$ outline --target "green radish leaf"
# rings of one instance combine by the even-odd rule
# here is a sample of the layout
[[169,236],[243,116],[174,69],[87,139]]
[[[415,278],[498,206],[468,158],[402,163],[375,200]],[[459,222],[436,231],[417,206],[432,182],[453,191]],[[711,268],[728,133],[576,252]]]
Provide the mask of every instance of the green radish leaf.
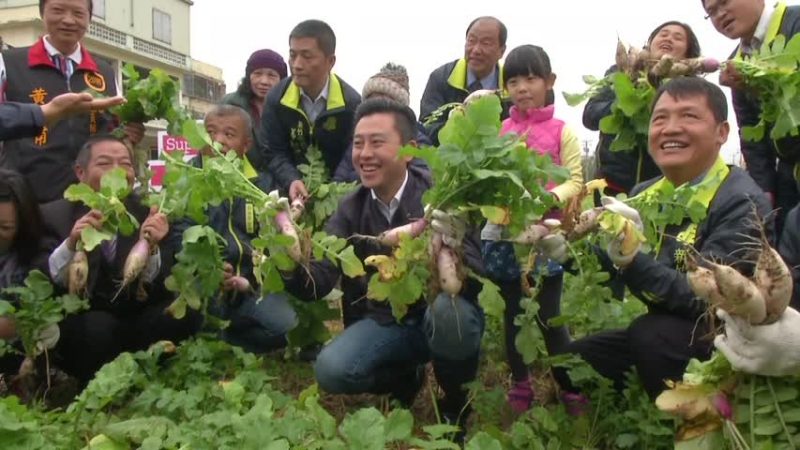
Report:
[[81,241],[83,245],[83,249],[88,252],[92,251],[104,241],[113,239],[115,234],[105,229],[101,230],[98,230],[90,226],[88,226],[81,231]]
[[339,253],[338,257],[340,261],[343,272],[348,277],[353,278],[366,275],[362,262],[355,254],[352,246],[348,246]]

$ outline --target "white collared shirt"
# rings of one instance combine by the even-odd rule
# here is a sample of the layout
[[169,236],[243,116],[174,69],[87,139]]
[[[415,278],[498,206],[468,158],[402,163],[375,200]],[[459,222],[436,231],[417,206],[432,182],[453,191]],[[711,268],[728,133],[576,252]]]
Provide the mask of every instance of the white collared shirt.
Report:
[[[50,274],[54,282],[59,285],[64,287],[68,287],[68,268],[75,252],[69,249],[66,239],[52,252],[48,259],[48,263]],[[154,253],[149,256],[149,260],[142,272],[142,279],[148,283],[152,282],[160,272],[161,264],[160,248],[157,247]]]
[[775,13],[776,9],[775,5],[765,2],[765,5],[753,36],[749,44],[744,42],[744,40],[741,41],[742,53],[749,54],[755,50],[759,50],[764,42],[771,20],[773,14]]
[[374,190],[371,190],[371,197],[378,202],[378,206],[381,212],[390,224],[394,215],[399,207],[399,203],[401,199],[408,180],[408,172],[406,169],[404,181],[388,205],[383,202],[376,194]]
[[470,70],[468,70],[467,75],[467,83],[466,87],[468,88],[476,81],[481,81],[481,89],[495,90],[499,89],[499,78],[496,64],[491,73],[482,79],[478,80],[476,75]]
[[328,92],[330,81],[330,75],[325,83],[322,90],[316,98],[312,100],[301,88],[301,106],[311,122],[314,122],[319,115],[324,111],[327,105]]

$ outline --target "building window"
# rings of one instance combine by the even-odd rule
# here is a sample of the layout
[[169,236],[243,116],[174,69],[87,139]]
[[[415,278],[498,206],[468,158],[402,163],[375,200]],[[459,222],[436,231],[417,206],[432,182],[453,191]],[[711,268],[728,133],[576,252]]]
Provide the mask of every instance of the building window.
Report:
[[98,18],[105,19],[106,17],[105,0],[92,0],[93,10],[92,15]]
[[153,11],[153,38],[164,43],[171,44],[171,16],[164,12],[154,8]]
[[221,82],[213,80],[194,74],[185,74],[182,88],[184,95],[195,98],[215,103],[219,101],[225,93],[225,84]]

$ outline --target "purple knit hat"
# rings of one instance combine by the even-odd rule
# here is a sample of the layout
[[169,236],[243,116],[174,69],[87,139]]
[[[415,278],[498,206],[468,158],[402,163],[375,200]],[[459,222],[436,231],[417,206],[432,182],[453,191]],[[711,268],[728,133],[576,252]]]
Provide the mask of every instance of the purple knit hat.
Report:
[[268,49],[264,49],[253,52],[247,61],[246,70],[246,77],[249,77],[255,69],[266,68],[273,69],[278,73],[281,79],[285,78],[287,75],[287,66],[283,58],[275,51]]

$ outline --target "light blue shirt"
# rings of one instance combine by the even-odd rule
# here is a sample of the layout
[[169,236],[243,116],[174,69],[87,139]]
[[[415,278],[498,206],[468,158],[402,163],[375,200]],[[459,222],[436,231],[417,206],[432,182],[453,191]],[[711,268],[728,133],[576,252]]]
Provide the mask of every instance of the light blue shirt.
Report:
[[[480,80],[481,86],[482,84],[482,89],[495,90],[499,89],[499,80],[497,66],[495,66],[490,74]],[[467,82],[466,84],[467,88],[473,84],[477,80],[477,76],[470,70],[468,70],[467,75]]]
[[327,108],[327,101],[330,79],[329,77],[322,90],[316,98],[312,100],[301,88],[301,106],[311,122],[315,122],[317,117]]

